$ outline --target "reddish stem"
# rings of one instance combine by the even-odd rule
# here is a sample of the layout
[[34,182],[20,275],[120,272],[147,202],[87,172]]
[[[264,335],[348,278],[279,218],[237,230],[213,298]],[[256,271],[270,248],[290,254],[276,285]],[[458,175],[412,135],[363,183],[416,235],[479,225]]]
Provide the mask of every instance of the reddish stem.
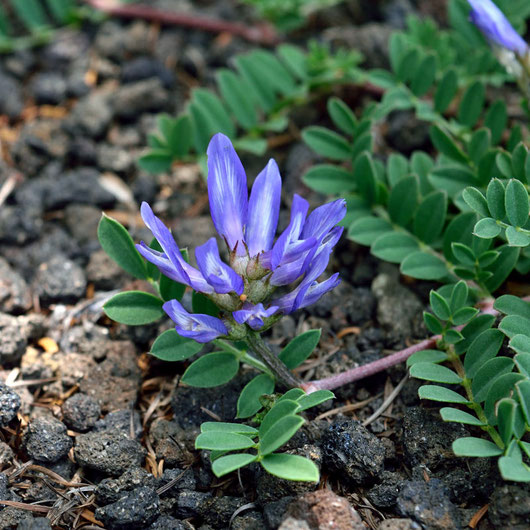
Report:
[[[441,335],[436,335],[405,349],[373,362],[346,371],[324,379],[306,382],[300,385],[303,390],[309,393],[319,390],[332,390],[353,382],[373,375],[405,361],[413,354],[428,349],[435,348],[438,340],[441,339]],[[482,314],[488,314],[496,316],[500,313],[493,308],[494,299],[487,299],[479,302],[477,305]],[[465,326],[457,326],[455,330],[460,330]]]
[[279,42],[279,38],[274,28],[268,24],[262,24],[254,26],[249,26],[238,23],[195,16],[186,14],[164,11],[144,5],[120,5],[108,0],[84,0],[91,6],[112,16],[127,18],[139,18],[145,20],[171,25],[179,25],[216,33],[221,32],[225,32],[242,37],[250,41],[266,45],[272,45]]

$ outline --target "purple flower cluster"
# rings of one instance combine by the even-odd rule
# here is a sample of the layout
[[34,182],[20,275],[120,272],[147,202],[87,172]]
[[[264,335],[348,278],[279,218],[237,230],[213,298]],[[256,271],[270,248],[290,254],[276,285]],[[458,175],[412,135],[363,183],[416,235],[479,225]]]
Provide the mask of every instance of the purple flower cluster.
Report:
[[[266,329],[283,315],[313,303],[339,283],[338,273],[318,284],[318,279],[326,269],[333,248],[344,230],[337,225],[346,213],[345,201],[340,199],[319,207],[308,215],[309,203],[298,195],[294,195],[289,225],[274,242],[279,215],[281,192],[281,179],[276,162],[272,158],[255,180],[249,198],[245,171],[229,139],[221,133],[212,138],[208,148],[208,192],[212,219],[217,231],[227,244],[230,257],[230,267],[221,260],[216,239],[212,238],[194,250],[198,269],[186,262],[168,228],[156,217],[148,204],[144,202],[141,207],[142,218],[161,246],[162,252],[153,250],[142,241],[137,247],[142,256],[159,268],[164,275],[205,295],[224,311],[223,319],[201,314],[189,314],[177,300],[166,302],[163,308],[176,325],[176,330],[181,335],[203,343],[224,335],[238,340],[246,335],[248,327],[257,331]],[[299,279],[300,283],[287,294],[274,297],[276,288],[293,283]]]
[[467,0],[472,7],[470,15],[471,21],[475,24],[488,40],[492,44],[499,46],[517,54],[522,57],[528,52],[529,47],[522,37],[517,33],[503,13],[491,0]]

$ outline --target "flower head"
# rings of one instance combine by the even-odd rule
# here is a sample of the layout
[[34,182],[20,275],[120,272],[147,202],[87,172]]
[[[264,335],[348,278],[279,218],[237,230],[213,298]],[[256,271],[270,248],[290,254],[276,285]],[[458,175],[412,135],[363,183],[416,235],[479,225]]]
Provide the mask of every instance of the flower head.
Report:
[[[281,179],[277,163],[272,158],[255,180],[249,198],[245,171],[229,139],[221,133],[212,138],[208,150],[208,191],[211,213],[215,228],[228,245],[230,266],[221,260],[216,239],[212,238],[196,248],[195,255],[198,267],[194,267],[185,261],[168,228],[157,218],[148,204],[143,202],[141,209],[142,218],[160,244],[162,252],[156,251],[142,242],[137,247],[142,256],[155,265],[169,278],[189,286],[213,300],[223,311],[223,319],[199,314],[189,314],[176,299],[162,306],[175,323],[178,333],[204,343],[224,335],[240,338],[245,326],[257,331],[266,329],[283,314],[289,313],[314,302],[339,283],[338,274],[318,284],[317,279],[325,270],[332,250],[342,233],[342,228],[337,226],[346,213],[345,201],[340,199],[317,208],[308,216],[309,203],[296,194],[293,199],[290,223],[274,243],[280,207]],[[289,293],[270,302],[278,286],[284,286],[300,279],[299,285]]]
[[475,24],[488,40],[492,44],[499,46],[517,54],[522,57],[528,52],[528,45],[521,36],[517,33],[501,10],[490,0],[467,0],[472,7],[470,15],[471,21]]

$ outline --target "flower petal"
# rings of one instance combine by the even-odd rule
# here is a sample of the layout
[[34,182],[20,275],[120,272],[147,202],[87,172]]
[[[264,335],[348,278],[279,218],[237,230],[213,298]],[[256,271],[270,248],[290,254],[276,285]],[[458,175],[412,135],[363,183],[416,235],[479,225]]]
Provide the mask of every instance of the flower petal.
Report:
[[[200,272],[184,260],[176,243],[170,231],[158,217],[156,217],[150,206],[144,201],[141,206],[141,214],[145,224],[151,231],[163,250],[164,254],[159,253],[150,249],[144,243],[137,246],[138,251],[149,261],[157,266],[163,265],[165,270],[159,267],[164,274],[174,280],[187,285],[200,292],[210,294],[214,292],[212,286],[207,283]],[[162,262],[164,255],[167,261]]]
[[278,167],[275,161],[272,158],[256,178],[250,195],[248,211],[248,220],[245,233],[245,237],[250,257],[252,257],[264,251],[268,251],[271,247],[276,232],[279,214],[281,194],[281,187],[282,183]]
[[329,231],[343,219],[346,213],[346,203],[344,199],[339,199],[314,209],[308,217],[304,225],[302,232],[302,238],[314,237],[321,240]]
[[470,15],[471,20],[479,29],[489,41],[523,56],[529,49],[528,45],[524,40],[514,29],[502,11],[490,0],[467,0],[472,8]]
[[216,239],[213,237],[204,244],[196,248],[195,252],[197,263],[202,274],[206,280],[214,289],[216,293],[223,294],[235,292],[239,295],[243,294],[244,286],[242,278],[231,268],[220,260],[219,251]]
[[255,305],[248,303],[244,303],[243,309],[233,312],[232,315],[235,321],[240,324],[244,324],[245,323],[255,330],[259,330],[263,327],[264,323],[263,319],[270,317],[280,308],[276,306],[272,306],[265,310],[263,304],[261,303]]
[[296,309],[299,309],[315,303],[319,299],[325,294],[340,284],[341,280],[338,273],[336,273],[329,278],[319,283],[315,282],[311,285],[309,287],[295,302]]
[[181,336],[193,339],[201,343],[208,342],[220,336],[227,335],[228,330],[222,321],[218,318],[203,314],[189,314],[177,300],[172,300],[163,304],[163,309],[173,321],[176,325],[176,330]]
[[208,158],[208,194],[212,219],[216,229],[220,235],[224,237],[231,251],[237,247],[237,254],[242,255],[246,253],[244,242],[244,228],[247,219],[248,199],[247,183],[245,171],[228,137],[218,132],[211,140],[207,150]]
[[277,268],[285,255],[288,251],[290,245],[297,241],[299,237],[303,227],[309,207],[309,203],[299,195],[295,194],[293,198],[293,202],[291,210],[291,217],[289,225],[282,233],[274,245],[272,251],[270,258],[271,269],[273,270]]

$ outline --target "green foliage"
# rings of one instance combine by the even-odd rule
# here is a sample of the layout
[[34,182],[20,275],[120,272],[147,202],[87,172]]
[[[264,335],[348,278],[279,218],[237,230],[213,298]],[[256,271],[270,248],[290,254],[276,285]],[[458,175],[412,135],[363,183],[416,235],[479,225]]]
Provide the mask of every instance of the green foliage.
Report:
[[[220,69],[216,72],[217,92],[201,88],[193,89],[186,110],[175,119],[165,114],[157,116],[157,131],[148,136],[149,149],[139,160],[140,167],[152,173],[168,171],[174,163],[181,161],[192,161],[204,154],[210,138],[217,132],[223,132],[232,139],[235,147],[238,151],[261,155],[267,150],[266,134],[283,132],[289,124],[288,113],[294,106],[305,103],[313,92],[355,79],[358,75],[359,54],[354,51],[339,51],[333,54],[324,46],[312,42],[308,54],[290,44],[280,45],[274,53],[258,49],[236,57],[234,61],[235,69]],[[333,138],[318,138],[318,129],[314,134],[316,144],[321,143],[324,149],[332,149]],[[335,148],[336,159],[343,155],[338,144]]]
[[96,13],[85,6],[80,6],[76,0],[6,0],[0,7],[0,53],[8,53],[14,51],[44,44],[50,41],[54,34],[56,28],[67,25],[78,24],[84,19],[97,17]]
[[[529,444],[521,439],[530,427],[530,317],[530,304],[512,295],[504,295],[496,300],[494,307],[505,315],[497,329],[489,327],[473,334],[474,338],[459,350],[446,340],[447,328],[443,325],[444,339],[440,345],[442,352],[432,351],[409,361],[410,375],[432,382],[460,386],[466,395],[438,385],[427,385],[420,388],[419,393],[421,398],[447,403],[463,405],[468,411],[453,407],[445,407],[440,410],[443,420],[474,426],[486,432],[492,441],[476,437],[466,437],[458,439],[452,445],[456,455],[470,457],[499,457],[499,470],[505,480],[530,482],[530,467],[523,457],[529,455]],[[435,292],[431,291],[431,307],[439,320],[452,319],[455,325],[453,303],[456,297],[464,301],[464,292],[458,293],[454,287],[450,299]],[[509,346],[515,353],[512,357],[499,352],[506,336],[510,339]],[[447,360],[451,362],[453,369],[438,364]],[[465,337],[460,343],[466,342]]]
[[254,6],[261,17],[271,21],[280,31],[288,31],[293,30],[305,24],[309,15],[318,10],[340,3],[343,0],[241,0],[242,2]]
[[[279,448],[289,441],[305,422],[299,413],[334,397],[330,391],[318,391],[307,395],[300,389],[293,389],[282,396],[274,398],[261,415],[255,415],[255,421],[260,425],[256,428],[238,423],[206,422],[201,425],[201,433],[196,440],[194,447],[211,451],[212,469],[215,475],[220,477],[254,462],[258,462],[266,471],[281,478],[296,481],[319,482],[319,469],[310,459],[296,455],[276,453]],[[247,385],[240,398],[241,404],[238,404],[238,416],[243,417],[240,413],[245,406],[243,395],[250,397],[260,390],[270,389],[269,383],[260,375]],[[249,450],[254,452],[226,454],[227,452]],[[223,456],[218,456],[222,452]]]

